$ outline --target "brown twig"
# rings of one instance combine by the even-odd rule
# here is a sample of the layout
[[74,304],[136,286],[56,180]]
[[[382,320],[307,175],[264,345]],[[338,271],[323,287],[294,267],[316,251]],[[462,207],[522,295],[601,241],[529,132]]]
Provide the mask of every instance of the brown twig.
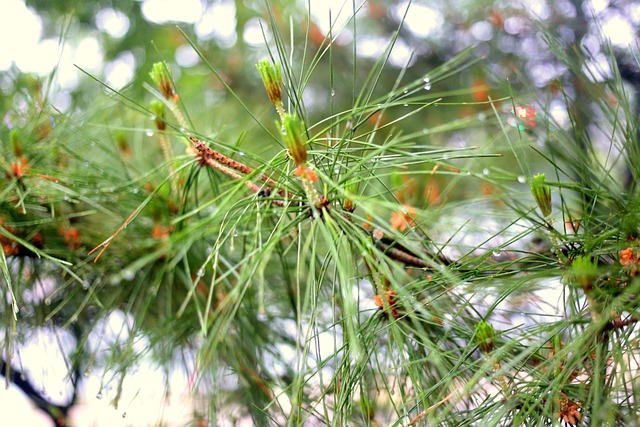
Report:
[[[373,230],[372,235],[376,247],[383,252],[390,258],[403,263],[408,266],[420,268],[433,268],[434,264],[427,261],[419,257],[414,253],[397,242],[384,237],[384,233],[379,229],[377,228]],[[438,259],[445,265],[450,265],[452,262],[442,255],[438,255]]]
[[[400,262],[410,267],[422,268],[431,271],[436,270],[438,265],[453,267],[460,267],[458,263],[449,259],[441,253],[435,255],[428,253],[424,255],[430,259],[426,260],[416,255],[416,253],[405,247],[401,244],[385,236],[382,230],[375,228],[371,234],[374,241],[375,246],[387,256],[392,259]],[[518,270],[486,270],[479,273],[484,276],[511,274],[516,274]],[[459,269],[456,271],[468,273],[474,271],[471,269]]]
[[97,246],[89,252],[89,256],[98,249],[102,247],[102,250],[98,254],[94,260],[94,263],[98,261],[98,260],[118,234],[136,217],[139,212],[138,207],[134,211],[120,227],[113,235]]
[[632,315],[623,320],[619,317],[614,318],[614,319],[607,324],[606,329],[608,330],[612,330],[621,329],[631,324],[638,322],[640,319],[635,316]]
[[[245,178],[244,177],[230,169],[221,164],[212,158],[202,157],[201,160],[203,163],[208,165],[218,170],[235,179],[241,180]],[[271,193],[271,188],[268,186],[266,190],[249,180],[245,180],[244,184],[251,189],[254,193],[267,195]],[[275,205],[283,207],[286,205],[285,201],[276,199],[271,200]]]
[[399,261],[409,266],[421,268],[426,268],[430,266],[426,261],[406,252],[392,246],[394,245],[385,243],[380,239],[375,240],[375,246],[380,250],[386,254],[390,258]]
[[[254,169],[242,163],[232,159],[216,151],[209,147],[201,141],[191,135],[189,138],[194,145],[194,147],[202,158],[207,158],[212,159],[221,164],[247,175],[253,173]],[[275,181],[263,174],[259,175],[259,179],[273,186],[278,185]]]
[[[201,161],[236,179],[243,178],[231,170],[235,170],[243,174],[248,175],[253,173],[254,169],[242,163],[232,159],[222,154],[211,148],[195,137],[189,136],[194,148],[197,152],[197,154]],[[270,186],[262,189],[256,185],[249,184],[251,181],[246,181],[247,185],[255,192],[261,195],[269,196],[278,185],[274,180],[263,174],[259,174],[258,178]],[[277,189],[277,193],[284,198],[288,197],[283,189]],[[285,201],[273,200],[274,204],[281,206],[285,205]],[[297,205],[299,203],[294,201],[289,204]]]

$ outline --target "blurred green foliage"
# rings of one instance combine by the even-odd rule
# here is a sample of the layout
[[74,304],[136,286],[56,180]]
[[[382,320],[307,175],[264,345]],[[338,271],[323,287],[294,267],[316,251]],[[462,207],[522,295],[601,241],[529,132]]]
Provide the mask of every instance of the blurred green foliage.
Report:
[[[103,51],[99,68],[77,71],[77,85],[64,85],[59,79],[64,63],[47,75],[24,74],[14,65],[1,72],[4,122],[0,132],[0,240],[3,246],[5,352],[28,341],[37,326],[73,332],[76,346],[69,367],[97,372],[116,404],[121,394],[122,377],[148,352],[165,367],[191,356],[203,401],[193,419],[228,420],[235,409],[259,424],[373,425],[424,421],[426,425],[502,425],[505,419],[519,425],[553,425],[559,418],[574,425],[581,416],[632,425],[636,398],[634,386],[609,382],[610,359],[622,364],[635,342],[638,188],[637,114],[628,95],[633,86],[616,73],[629,56],[604,40],[599,23],[630,11],[634,2],[618,2],[589,15],[580,1],[532,2],[527,6],[485,1],[345,3],[340,15],[357,17],[327,29],[325,18],[339,19],[338,11],[313,13],[320,1],[202,1],[203,17],[216,6],[234,10],[235,42],[226,42],[192,23],[153,23],[144,18],[145,1],[27,1],[43,19],[45,37],[57,37],[71,52],[87,37],[96,37]],[[286,115],[273,109],[256,66],[261,59],[280,63]],[[91,345],[103,322],[117,311],[127,320],[106,350]],[[541,323],[535,291],[561,286],[561,307]],[[105,10],[121,11],[130,25],[119,38],[99,29],[97,17]],[[129,66],[132,78],[116,87],[109,70]],[[180,51],[192,59],[180,65]],[[584,371],[588,380],[574,381]]]

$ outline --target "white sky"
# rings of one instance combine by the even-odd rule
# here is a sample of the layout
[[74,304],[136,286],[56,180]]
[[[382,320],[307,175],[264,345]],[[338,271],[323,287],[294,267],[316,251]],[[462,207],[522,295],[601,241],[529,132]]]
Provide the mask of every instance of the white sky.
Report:
[[[60,92],[57,107],[63,110],[69,99],[63,95],[74,88],[81,77],[74,64],[105,79],[108,84],[118,88],[124,86],[133,78],[137,64],[132,52],[125,52],[106,64],[100,40],[103,36],[119,39],[125,36],[131,25],[130,18],[120,11],[107,7],[96,14],[95,21],[99,33],[88,33],[62,47],[56,38],[43,38],[41,18],[25,6],[24,0],[0,0],[0,73],[14,65],[24,72],[48,75],[57,65],[57,84]],[[95,398],[100,382],[94,377],[87,379],[82,403],[78,406],[76,415],[77,425],[116,426],[143,426],[158,420],[149,418],[149,414],[163,414],[170,424],[184,425],[191,415],[192,405],[187,395],[178,393],[174,402],[163,402],[161,375],[149,367],[145,367],[126,379],[138,396],[129,396],[122,401],[125,408],[117,410],[110,406],[108,396],[102,399]],[[142,13],[147,20],[158,23],[174,22],[194,25],[197,36],[203,40],[213,39],[224,48],[231,48],[237,42],[235,4],[232,0],[221,0],[205,7],[200,0],[143,0]],[[7,425],[50,426],[48,419],[38,411],[30,410],[30,404],[13,385],[6,389],[0,386],[0,410]],[[351,13],[351,0],[343,8],[344,0],[312,1],[311,11],[319,27],[327,34],[331,25],[329,10],[335,24],[334,30],[343,28]],[[418,36],[427,37],[439,31],[443,17],[432,7],[415,4],[406,21],[406,26]],[[608,14],[603,20],[602,27],[615,45],[625,47],[634,40],[633,28],[628,17],[618,14]],[[386,41],[372,38],[359,41],[362,56],[377,56],[386,46]],[[187,44],[177,48],[175,61],[182,67],[197,65],[199,59]],[[263,41],[258,19],[250,21],[242,36],[247,43],[260,46]],[[403,66],[412,52],[400,42],[390,60],[396,65]],[[470,28],[479,40],[490,38],[492,27],[479,23]],[[606,0],[592,0],[592,7],[597,11],[606,7]],[[403,14],[405,2],[398,2],[393,11],[399,15]],[[635,23],[640,22],[640,5],[630,19]],[[540,8],[541,1],[530,1],[532,7]],[[539,9],[539,13],[544,16],[544,9]]]
[[[133,79],[137,64],[135,57],[131,52],[124,52],[107,64],[100,43],[101,37],[122,38],[132,26],[129,17],[117,9],[106,8],[96,12],[95,23],[99,32],[80,34],[80,38],[65,42],[61,47],[57,38],[42,38],[42,19],[25,6],[24,0],[0,0],[0,40],[4,40],[0,54],[0,73],[14,64],[22,71],[46,76],[57,66],[58,99],[54,93],[54,103],[58,100],[58,108],[65,110],[71,99],[65,95],[75,87],[82,76],[74,65],[96,75],[115,88],[121,88]],[[231,0],[216,0],[210,4],[203,0],[142,0],[142,15],[149,21],[159,23],[193,24],[198,37],[203,40],[214,39],[221,47],[230,48],[235,44],[238,36],[235,32],[235,2]],[[312,0],[311,13],[321,30],[326,33],[334,22],[333,33],[343,29],[343,39],[352,37],[348,23],[352,10],[352,2],[341,0]],[[437,9],[437,2],[430,7],[414,2],[406,19],[406,27],[420,37],[438,36],[444,19]],[[634,41],[633,24],[640,20],[640,6],[629,17],[616,13],[603,14],[602,27],[614,45],[625,47]],[[386,47],[386,41],[364,37],[359,41],[360,55],[376,58]],[[246,43],[260,47],[264,42],[258,19],[249,21],[242,35]],[[175,62],[184,68],[196,65],[200,60],[187,44],[176,49]],[[405,66],[412,52],[409,47],[399,41],[391,55],[391,63],[396,66]],[[479,42],[492,37],[491,28],[486,22],[480,22],[471,27],[471,33]],[[548,15],[547,3],[540,0],[525,0],[524,4],[538,16]],[[593,11],[601,13],[608,4],[606,0],[591,0],[589,4]],[[401,17],[408,3],[399,0],[392,8],[392,12]],[[368,6],[361,0],[356,2],[356,9]],[[306,5],[306,0],[299,0]]]
[[[164,374],[151,360],[143,358],[126,376],[123,384],[119,407],[115,408],[111,402],[116,396],[117,378],[110,384],[102,384],[102,368],[98,366],[81,379],[79,399],[70,416],[71,425],[82,427],[87,426],[102,427],[132,427],[156,425],[163,420],[167,426],[184,426],[193,421],[194,402],[190,395],[189,375],[181,369],[170,369],[171,399],[166,401]],[[67,351],[73,350],[74,341],[70,334],[60,333],[56,338],[48,328],[34,331],[26,345],[21,345],[19,355],[12,360],[12,367],[24,370],[35,387],[44,389],[52,402],[62,404],[67,403],[71,389],[66,380],[67,368],[59,347],[60,343],[67,346]],[[3,415],[3,426],[52,427],[49,419],[31,403],[13,383],[6,389],[2,383],[0,387],[0,411]],[[119,336],[122,341],[128,337],[122,334],[132,321],[117,310],[98,326],[96,334],[90,337],[88,346],[95,352],[98,358],[107,356],[112,349],[108,343]],[[133,351],[141,352],[148,343],[143,339],[136,341]],[[4,383],[4,378],[0,377],[0,381]]]

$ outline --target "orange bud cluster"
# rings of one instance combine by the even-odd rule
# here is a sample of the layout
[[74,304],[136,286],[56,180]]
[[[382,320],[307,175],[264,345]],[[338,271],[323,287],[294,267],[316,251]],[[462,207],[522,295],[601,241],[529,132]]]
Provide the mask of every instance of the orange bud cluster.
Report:
[[159,240],[168,238],[172,230],[170,227],[167,227],[160,224],[155,224],[153,230],[152,234],[154,239],[158,239]]
[[[15,256],[24,255],[31,252],[21,244],[9,237],[1,236],[0,234],[0,247],[1,245],[5,256]],[[37,248],[41,248],[44,243],[44,236],[42,233],[38,232],[31,236],[30,243]],[[20,235],[20,232],[16,229],[12,227],[4,225],[5,222],[3,218],[0,218],[0,227],[1,227],[12,235]]]
[[81,237],[80,233],[78,229],[74,227],[65,228],[61,226],[58,231],[63,238],[69,249],[74,250],[81,248]]
[[316,173],[311,169],[307,167],[299,166],[293,171],[295,175],[303,178],[313,182],[317,182],[318,180]]
[[638,273],[638,269],[640,262],[640,260],[637,255],[637,251],[630,247],[619,252],[619,261],[624,270],[631,276],[636,276]]
[[486,82],[482,79],[475,78],[471,84],[471,96],[474,102],[486,102],[490,96],[489,91],[489,87]]
[[582,415],[580,411],[580,405],[577,403],[568,399],[557,399],[559,408],[559,411],[555,414],[554,414],[556,418],[560,418],[564,423],[565,425],[574,426],[578,425],[581,419]]
[[[364,221],[362,222],[362,226],[366,229],[371,229],[372,227],[373,218],[372,217],[370,214],[366,214],[366,221]],[[374,229],[374,231],[376,230],[378,229]]]
[[400,316],[396,308],[396,300],[395,298],[396,294],[396,290],[387,290],[384,294],[386,301],[386,305],[383,299],[383,295],[374,295],[373,299],[376,306],[382,310],[389,309],[394,319],[398,319]]
[[514,112],[519,119],[523,120],[526,125],[532,127],[536,127],[536,109],[530,105],[525,106],[516,106]]
[[403,210],[400,212],[392,212],[391,217],[390,224],[392,228],[401,231],[405,231],[409,225],[409,227],[415,227],[415,220],[416,212],[415,208],[407,204],[403,204]]
[[11,171],[14,177],[19,179],[23,176],[28,173],[30,168],[27,160],[24,156],[19,158],[17,162],[11,162]]
[[[18,255],[19,251],[20,251],[20,247],[18,243],[4,236],[0,236],[0,243],[4,252],[5,256]],[[0,226],[10,233],[15,235],[17,231],[13,228],[8,226],[4,226],[4,220],[0,218]]]

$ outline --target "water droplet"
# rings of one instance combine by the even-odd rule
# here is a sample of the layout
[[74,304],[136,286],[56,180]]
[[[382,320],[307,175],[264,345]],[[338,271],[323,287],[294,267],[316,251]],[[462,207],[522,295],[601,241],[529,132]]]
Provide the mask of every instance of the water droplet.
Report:
[[245,156],[245,153],[243,152],[239,152],[238,155],[241,156]]
[[426,91],[430,90],[432,86],[431,85],[429,77],[425,77],[423,80],[424,84],[425,83],[424,88]]
[[108,191],[108,192],[112,193],[116,190],[115,189],[114,187],[110,187]]
[[15,314],[19,313],[20,309],[18,306],[15,306],[13,310]]
[[96,395],[96,399],[102,399],[103,396],[101,392],[98,392]]
[[484,175],[488,175],[490,174],[490,170],[488,168],[484,168],[482,172],[483,172]]
[[135,272],[129,269],[124,269],[121,274],[124,280],[130,281],[131,280],[135,277]]
[[332,98],[333,96],[334,98],[335,94],[336,94],[334,89],[332,88],[330,93]]
[[201,267],[201,268],[198,269],[197,274],[198,277],[203,277],[205,274],[205,269]]
[[84,167],[90,167],[90,162],[86,161],[83,163]]
[[526,182],[526,178],[523,176],[518,176],[517,181],[520,183],[524,183]]
[[137,194],[139,193],[139,189],[138,188],[134,188],[133,190],[132,188],[132,192],[133,194]]
[[83,282],[82,286],[83,290],[85,290],[89,289],[89,285],[90,286],[88,282]]
[[427,128],[423,128],[422,130],[423,134],[427,134],[431,131]]
[[406,103],[402,105],[404,106],[405,107],[406,107],[410,105]]
[[155,116],[157,115],[151,114],[149,116],[150,121],[151,120],[156,120],[157,117]]
[[403,93],[406,94],[408,93],[408,90],[404,90]]
[[478,114],[478,120],[481,121],[485,121],[486,119],[486,114],[483,112],[482,112]]
[[237,237],[238,236],[238,232],[235,230],[234,229],[233,236],[233,237]]
[[184,127],[180,127],[179,130],[179,132],[184,133],[186,132],[186,129]]
[[46,305],[51,305],[51,300],[50,298],[46,298],[44,301]]
[[495,249],[493,252],[493,256],[497,257],[501,255],[502,255],[502,250],[498,249]]
[[149,129],[150,130],[148,130],[145,132],[147,136],[151,137],[152,135],[153,137],[154,133],[153,131]]

